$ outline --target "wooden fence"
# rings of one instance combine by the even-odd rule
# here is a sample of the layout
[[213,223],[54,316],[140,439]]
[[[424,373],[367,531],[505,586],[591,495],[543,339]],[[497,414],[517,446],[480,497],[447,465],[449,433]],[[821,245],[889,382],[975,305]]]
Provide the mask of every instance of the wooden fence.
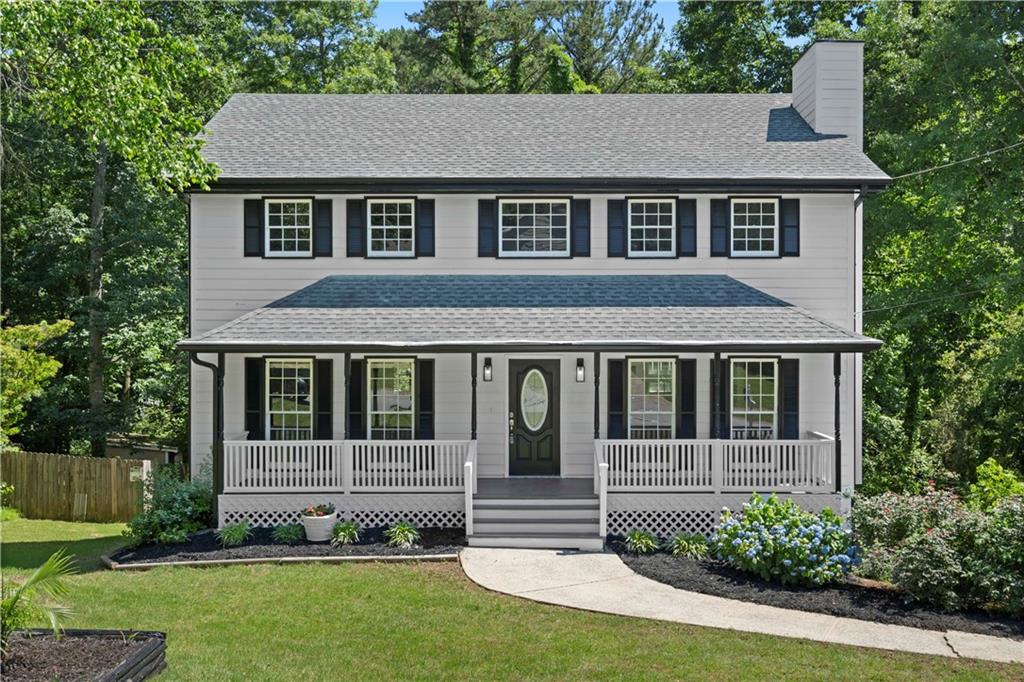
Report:
[[24,517],[74,521],[119,522],[128,521],[143,508],[143,482],[151,470],[151,463],[144,460],[93,457],[10,451],[5,451],[0,456],[0,479],[15,486],[11,506],[19,510]]

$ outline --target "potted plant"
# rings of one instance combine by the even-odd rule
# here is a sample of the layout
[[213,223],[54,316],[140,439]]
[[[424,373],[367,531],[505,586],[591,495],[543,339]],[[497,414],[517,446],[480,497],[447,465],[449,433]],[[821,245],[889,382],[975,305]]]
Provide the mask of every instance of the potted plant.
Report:
[[331,504],[309,505],[300,512],[302,522],[307,540],[311,542],[324,542],[329,540],[337,517],[335,506]]

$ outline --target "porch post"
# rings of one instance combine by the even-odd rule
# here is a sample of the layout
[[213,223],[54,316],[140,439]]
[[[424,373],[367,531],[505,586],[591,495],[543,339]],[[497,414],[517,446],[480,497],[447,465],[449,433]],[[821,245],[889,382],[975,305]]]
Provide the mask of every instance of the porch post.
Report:
[[840,396],[841,374],[841,353],[836,352],[833,356],[834,390],[834,437],[835,459],[835,490],[838,494],[842,492],[842,478],[841,473],[842,457],[841,453],[842,449],[841,432],[841,403]]
[[713,400],[711,431],[711,439],[718,439],[721,437],[720,430],[720,424],[721,420],[720,413],[721,409],[720,400],[720,362],[721,356],[720,352],[715,352],[712,368]]
[[477,353],[472,351],[471,356],[471,440],[477,440]]
[[600,389],[601,361],[601,356],[600,352],[595,352],[593,361],[594,389],[594,440],[600,440]]
[[343,398],[342,402],[344,411],[343,415],[344,419],[344,426],[343,439],[347,442],[350,438],[350,407],[348,404],[350,392],[349,391],[351,364],[351,354],[347,352],[343,354]]

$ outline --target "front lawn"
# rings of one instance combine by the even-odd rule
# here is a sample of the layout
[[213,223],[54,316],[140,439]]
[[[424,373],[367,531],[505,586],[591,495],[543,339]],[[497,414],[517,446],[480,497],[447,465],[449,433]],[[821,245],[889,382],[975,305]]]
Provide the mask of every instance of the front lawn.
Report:
[[[168,669],[159,679],[321,679],[351,677],[366,679],[587,679],[591,678],[810,679],[1019,679],[1024,672],[1020,667],[893,653],[581,612],[533,603],[484,591],[464,578],[457,564],[383,565],[339,565],[239,566],[207,569],[163,568],[141,573],[98,571],[74,577],[72,603],[77,613],[73,627],[156,629],[168,632]],[[60,544],[68,525],[23,520],[17,534],[5,526],[2,560],[6,571],[25,562],[24,545]],[[71,550],[88,548],[69,542]],[[96,532],[83,529],[76,538]]]

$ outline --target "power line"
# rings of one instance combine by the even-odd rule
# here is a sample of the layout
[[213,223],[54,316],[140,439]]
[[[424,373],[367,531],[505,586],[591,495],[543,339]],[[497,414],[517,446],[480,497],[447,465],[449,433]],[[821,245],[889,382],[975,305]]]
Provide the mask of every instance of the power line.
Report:
[[[862,310],[856,314],[862,315],[867,313],[898,309],[923,304],[958,298],[989,290],[992,287],[983,287],[975,289],[948,295],[919,300],[902,304]],[[1021,279],[1014,279],[1005,284],[1010,284],[1021,281]]]
[[1024,146],[1024,140],[998,149],[989,151],[966,158],[950,162],[929,168],[900,175],[892,177],[891,180],[896,180],[919,175],[945,168],[965,163],[1006,151],[1017,147]]

